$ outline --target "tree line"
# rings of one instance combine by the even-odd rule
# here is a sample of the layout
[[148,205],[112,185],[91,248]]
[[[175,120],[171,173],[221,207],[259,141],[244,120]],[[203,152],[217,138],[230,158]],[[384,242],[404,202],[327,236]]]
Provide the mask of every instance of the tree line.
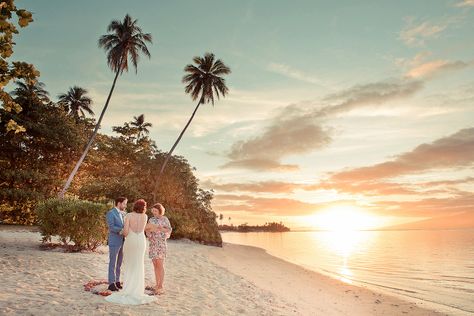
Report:
[[99,38],[98,45],[106,51],[108,65],[115,75],[108,96],[97,121],[93,109],[94,101],[89,96],[86,88],[73,86],[53,100],[43,83],[39,81],[40,72],[32,65],[24,62],[11,61],[14,46],[13,37],[18,31],[12,19],[15,13],[18,17],[18,26],[25,27],[33,21],[32,14],[26,10],[16,8],[14,1],[1,1],[0,18],[4,23],[0,31],[2,42],[0,46],[0,98],[2,102],[0,109],[0,221],[7,223],[34,224],[36,220],[34,209],[38,202],[56,196],[62,197],[66,195],[96,202],[106,202],[118,196],[126,196],[132,201],[137,198],[144,198],[151,202],[159,201],[167,207],[170,220],[174,228],[174,236],[219,243],[220,236],[217,230],[216,214],[212,211],[211,202],[214,193],[200,188],[193,168],[184,157],[171,155],[202,104],[214,103],[217,98],[226,96],[228,90],[223,75],[230,74],[230,68],[210,52],[201,57],[193,57],[193,63],[185,66],[183,80],[185,90],[198,104],[170,150],[166,152],[159,149],[149,135],[150,122],[146,122],[144,114],[137,113],[130,121],[119,123],[113,127],[114,135],[99,134],[100,125],[110,103],[117,80],[123,72],[133,68],[136,72],[140,54],[150,57],[147,45],[152,42],[151,34],[143,32],[136,20],[127,15],[121,20],[113,20],[108,26],[107,33]]
[[223,231],[246,232],[286,232],[290,231],[290,228],[286,227],[282,222],[278,223],[279,222],[269,222],[271,223],[266,223],[263,225],[249,225],[246,223],[239,225],[236,226],[232,225],[219,225],[219,230]]

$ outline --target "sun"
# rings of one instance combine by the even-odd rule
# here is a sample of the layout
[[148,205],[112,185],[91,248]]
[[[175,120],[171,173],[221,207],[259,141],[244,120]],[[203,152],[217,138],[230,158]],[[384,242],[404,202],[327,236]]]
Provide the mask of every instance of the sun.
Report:
[[357,207],[353,206],[347,206],[334,206],[316,214],[311,217],[311,223],[314,227],[322,230],[337,231],[345,231],[362,230],[373,229],[381,226],[382,222],[381,218],[364,211]]

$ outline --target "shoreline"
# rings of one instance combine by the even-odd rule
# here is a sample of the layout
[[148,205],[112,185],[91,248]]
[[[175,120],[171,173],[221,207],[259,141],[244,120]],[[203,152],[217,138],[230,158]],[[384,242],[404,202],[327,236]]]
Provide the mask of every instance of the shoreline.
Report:
[[[311,311],[315,310],[325,315],[377,315],[381,314],[396,315],[404,313],[412,315],[454,315],[453,311],[438,310],[435,305],[414,302],[388,293],[384,293],[359,285],[345,283],[340,280],[269,254],[265,249],[253,246],[228,243],[223,243],[223,252],[218,249],[210,251],[212,261],[249,280],[257,286],[271,292],[280,297],[288,299],[303,308],[303,314],[311,315]],[[324,299],[314,300],[313,291],[322,295]],[[277,272],[285,272],[284,277]],[[289,288],[294,294],[289,293]]]
[[400,300],[406,303],[411,303],[431,313],[430,315],[459,315],[470,314],[470,312],[451,306],[417,298],[406,295],[394,293],[386,290],[381,286],[367,282],[350,280],[354,283],[344,282],[335,275],[328,272],[318,271],[306,266],[298,264],[272,254],[268,252],[265,248],[254,246],[239,244],[225,242],[222,246],[240,247],[254,249],[254,251],[263,252],[265,257],[266,256],[272,257],[268,260],[283,261],[282,265],[289,265],[291,270],[300,270],[306,274],[315,274],[318,279],[323,280],[323,282],[335,282],[340,283],[341,286],[353,287],[363,289],[378,294]]
[[[202,245],[187,241],[169,241],[168,256],[166,260],[165,295],[159,296],[157,303],[137,306],[126,306],[108,303],[102,297],[84,291],[83,285],[90,280],[105,279],[107,270],[108,258],[108,247],[102,247],[99,252],[69,253],[39,250],[41,237],[39,233],[20,229],[4,229],[0,228],[0,268],[4,289],[0,294],[0,315],[33,314],[61,315],[70,314],[106,315],[106,314],[135,315],[163,314],[168,315],[366,315],[396,315],[406,313],[410,315],[442,315],[412,303],[356,286],[352,286],[270,255],[264,249],[225,243],[222,248]],[[154,284],[154,279],[151,261],[145,256],[145,276],[147,285]]]

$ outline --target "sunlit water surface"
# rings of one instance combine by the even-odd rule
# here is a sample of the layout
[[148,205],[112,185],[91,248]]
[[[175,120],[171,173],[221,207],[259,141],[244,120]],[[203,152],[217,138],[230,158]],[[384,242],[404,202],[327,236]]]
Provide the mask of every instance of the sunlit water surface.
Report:
[[474,230],[413,230],[411,231],[352,231],[348,232],[334,231],[271,233],[242,233],[226,232],[222,233],[224,242],[253,246],[263,248],[270,254],[315,271],[324,273],[345,282],[380,290],[413,299],[439,304],[456,314],[474,313]]

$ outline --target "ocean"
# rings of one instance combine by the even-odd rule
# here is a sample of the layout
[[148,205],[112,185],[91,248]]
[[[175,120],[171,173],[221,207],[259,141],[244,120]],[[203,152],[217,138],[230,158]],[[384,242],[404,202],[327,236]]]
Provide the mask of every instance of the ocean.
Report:
[[412,230],[408,231],[328,231],[269,233],[246,233],[222,232],[223,242],[260,247],[272,255],[314,271],[325,274],[351,284],[365,286],[372,289],[403,297],[408,300],[425,302],[454,315],[474,314],[474,230]]

